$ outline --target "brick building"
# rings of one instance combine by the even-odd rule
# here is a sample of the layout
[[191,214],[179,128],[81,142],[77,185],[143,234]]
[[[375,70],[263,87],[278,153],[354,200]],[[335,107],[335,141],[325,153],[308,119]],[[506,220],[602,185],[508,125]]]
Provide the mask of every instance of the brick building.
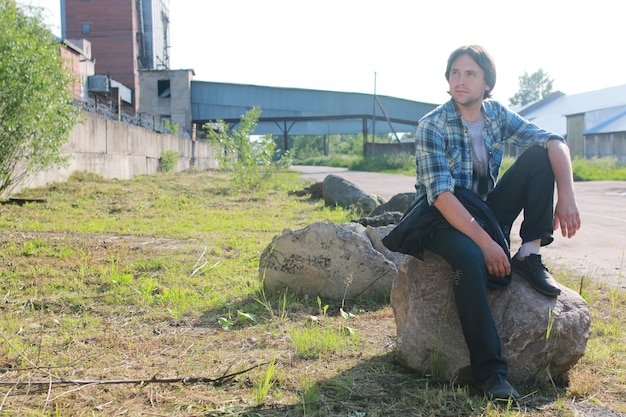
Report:
[[61,0],[61,19],[62,39],[86,39],[92,44],[92,55],[95,60],[95,72],[112,78],[122,83],[132,90],[132,106],[137,112],[140,93],[138,70],[143,69],[169,69],[169,0],[108,0],[104,2],[95,0]]
[[90,76],[94,75],[95,71],[95,63],[91,55],[91,47],[90,42],[84,39],[80,39],[74,40],[66,39],[61,42],[60,54],[65,63],[66,67],[73,73],[74,79],[70,87],[75,100],[84,101],[88,99],[87,81]]

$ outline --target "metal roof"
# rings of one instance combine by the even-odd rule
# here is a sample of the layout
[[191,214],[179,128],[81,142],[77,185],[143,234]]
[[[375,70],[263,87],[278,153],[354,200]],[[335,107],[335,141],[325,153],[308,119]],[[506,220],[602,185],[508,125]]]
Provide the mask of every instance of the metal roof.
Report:
[[[568,95],[559,92],[540,101],[529,105],[518,111],[521,115],[541,127],[564,136],[567,134],[567,116],[585,113],[587,120],[592,112],[597,112],[593,127],[586,123],[585,129],[602,127],[604,133],[608,133],[607,129],[617,129],[611,132],[625,131],[626,121],[624,115],[618,116],[619,109],[626,105],[626,84],[578,94]],[[597,116],[605,116],[603,120],[598,119]],[[610,110],[617,108],[618,110]],[[593,133],[597,133],[594,129]]]
[[619,132],[626,132],[626,105],[604,109],[603,109],[585,113],[585,135],[596,134],[601,134]]
[[191,81],[192,121],[201,124],[211,121],[223,120],[229,123],[237,123],[249,109],[257,105],[262,111],[255,134],[356,134],[364,131],[377,133],[414,132],[419,119],[437,105],[386,96],[357,93],[302,89],[197,81]]
[[119,88],[120,99],[129,104],[132,104],[132,90],[120,82],[111,78],[110,76],[101,74],[96,74],[88,77],[87,84],[89,92],[100,93],[104,93],[108,94],[111,93],[111,88]]

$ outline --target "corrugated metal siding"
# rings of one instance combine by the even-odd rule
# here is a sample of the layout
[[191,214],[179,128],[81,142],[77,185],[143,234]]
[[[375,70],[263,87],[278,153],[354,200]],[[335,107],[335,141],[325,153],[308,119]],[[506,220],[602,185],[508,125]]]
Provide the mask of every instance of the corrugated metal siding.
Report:
[[[371,119],[372,114],[383,119],[385,113],[393,122],[393,129],[397,132],[413,132],[419,119],[437,105],[384,96],[377,96],[378,102],[374,111],[375,96],[366,94],[247,85],[193,81],[191,85],[192,117],[195,123],[204,123],[211,120],[238,120],[247,111],[254,106],[261,107],[262,114],[255,134],[281,134],[286,127],[290,127],[289,134],[315,134],[358,133],[363,131],[362,115],[368,117],[367,129],[370,133],[375,129],[377,133],[388,133],[393,131],[386,121],[376,121],[375,127]],[[340,115],[355,118],[342,120],[320,120],[294,121],[293,118],[332,118]],[[284,119],[263,122],[267,118]]]
[[626,132],[619,132],[621,133],[601,134],[597,134],[586,136],[585,141],[586,149],[585,158],[597,158],[616,157],[620,163],[626,163]]
[[593,111],[585,112],[585,134],[609,133],[626,131],[626,105],[624,105]]
[[567,139],[570,152],[573,157],[575,156],[584,157],[584,153],[585,153],[583,140],[584,126],[584,114],[578,114],[576,115],[571,115],[567,117]]

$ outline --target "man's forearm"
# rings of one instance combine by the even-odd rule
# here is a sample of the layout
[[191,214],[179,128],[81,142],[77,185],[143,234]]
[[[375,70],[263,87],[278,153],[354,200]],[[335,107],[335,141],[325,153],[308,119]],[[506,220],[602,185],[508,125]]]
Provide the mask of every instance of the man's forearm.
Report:
[[555,178],[558,196],[554,214],[554,229],[560,228],[562,236],[570,238],[575,235],[581,224],[580,216],[576,202],[574,187],[573,176],[569,149],[566,144],[557,140],[550,140],[548,143],[548,154]]
[[482,247],[493,240],[476,221],[466,208],[460,202],[453,193],[447,191],[437,196],[434,205],[448,222],[453,227],[467,236],[477,244]]
[[557,187],[557,192],[560,198],[574,198],[574,186],[571,159],[568,146],[564,142],[554,139],[550,139],[547,144],[548,154],[554,175]]

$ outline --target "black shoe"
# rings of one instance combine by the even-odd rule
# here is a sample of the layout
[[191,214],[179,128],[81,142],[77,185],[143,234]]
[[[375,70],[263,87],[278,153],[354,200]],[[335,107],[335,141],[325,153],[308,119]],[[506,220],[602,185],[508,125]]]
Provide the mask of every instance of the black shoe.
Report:
[[542,262],[541,255],[531,254],[522,260],[519,260],[516,256],[511,259],[511,263],[512,269],[524,278],[534,288],[539,292],[545,295],[553,297],[559,295],[561,291],[557,282],[552,276]]
[[520,395],[503,374],[493,374],[482,384],[482,388],[491,400],[507,400],[511,399],[515,401],[519,401],[521,397]]

